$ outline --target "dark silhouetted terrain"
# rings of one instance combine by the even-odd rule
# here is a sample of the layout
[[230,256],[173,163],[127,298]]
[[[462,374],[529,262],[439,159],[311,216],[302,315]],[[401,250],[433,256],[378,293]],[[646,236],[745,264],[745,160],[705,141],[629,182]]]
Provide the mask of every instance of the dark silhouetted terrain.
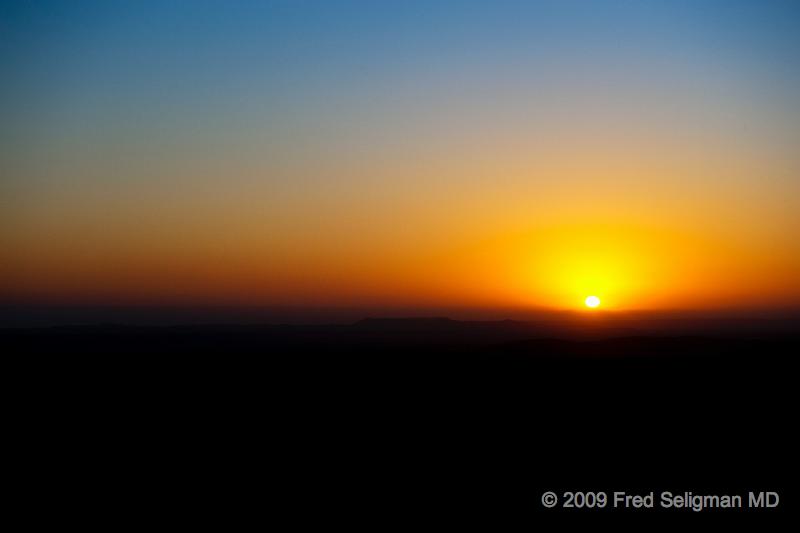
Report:
[[75,480],[89,476],[95,485],[126,478],[135,498],[157,505],[186,505],[195,511],[228,502],[234,508],[265,501],[312,507],[315,514],[365,517],[361,509],[406,519],[421,511],[496,524],[512,517],[541,512],[541,490],[690,490],[694,491],[779,490],[787,507],[794,504],[798,338],[789,322],[781,328],[750,330],[736,326],[707,328],[709,333],[681,328],[645,330],[630,324],[560,325],[517,322],[464,322],[438,319],[367,319],[348,325],[134,327],[113,325],[0,330],[6,380],[14,387],[10,408],[26,429],[16,436],[37,458],[32,467],[60,473],[58,490],[77,490]]

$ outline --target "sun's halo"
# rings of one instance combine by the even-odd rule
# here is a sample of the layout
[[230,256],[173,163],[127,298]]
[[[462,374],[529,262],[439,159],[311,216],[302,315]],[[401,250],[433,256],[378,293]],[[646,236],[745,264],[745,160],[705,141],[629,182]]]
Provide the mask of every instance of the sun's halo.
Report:
[[591,295],[593,296],[590,296],[586,297],[585,302],[584,302],[587,307],[592,308],[597,308],[600,304],[600,299],[596,296]]

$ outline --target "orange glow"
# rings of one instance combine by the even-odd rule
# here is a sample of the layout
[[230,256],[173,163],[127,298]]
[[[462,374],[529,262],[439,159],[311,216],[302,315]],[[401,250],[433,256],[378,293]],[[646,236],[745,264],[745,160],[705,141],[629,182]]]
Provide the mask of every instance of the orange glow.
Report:
[[4,263],[3,293],[19,298],[65,302],[284,305],[375,305],[543,308],[580,309],[587,295],[601,295],[603,310],[672,309],[789,306],[799,298],[797,256],[769,252],[768,243],[738,242],[723,235],[629,223],[557,223],[524,231],[512,231],[503,227],[457,230],[439,226],[440,233],[413,228],[373,228],[356,219],[346,231],[332,222],[315,234],[263,235],[246,226],[221,234],[181,234],[174,229],[139,228],[114,241],[104,239],[108,226],[86,228],[81,241],[70,237],[69,225],[53,229],[52,240],[30,239],[15,246],[17,255]]

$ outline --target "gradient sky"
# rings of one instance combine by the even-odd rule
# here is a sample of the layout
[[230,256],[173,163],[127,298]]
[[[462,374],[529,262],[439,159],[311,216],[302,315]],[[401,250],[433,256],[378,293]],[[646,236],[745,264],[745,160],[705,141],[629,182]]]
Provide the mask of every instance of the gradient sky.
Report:
[[0,2],[0,301],[16,303],[475,306],[577,308],[588,294],[598,294],[607,309],[799,307],[800,287],[800,3],[792,1],[546,1],[512,2],[107,1]]

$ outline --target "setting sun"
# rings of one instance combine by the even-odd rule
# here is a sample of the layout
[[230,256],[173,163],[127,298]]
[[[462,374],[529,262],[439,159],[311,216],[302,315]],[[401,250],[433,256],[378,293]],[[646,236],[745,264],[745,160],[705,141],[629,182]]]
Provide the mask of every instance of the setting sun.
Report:
[[600,299],[596,296],[588,296],[585,300],[585,305],[590,308],[597,308],[600,304]]

